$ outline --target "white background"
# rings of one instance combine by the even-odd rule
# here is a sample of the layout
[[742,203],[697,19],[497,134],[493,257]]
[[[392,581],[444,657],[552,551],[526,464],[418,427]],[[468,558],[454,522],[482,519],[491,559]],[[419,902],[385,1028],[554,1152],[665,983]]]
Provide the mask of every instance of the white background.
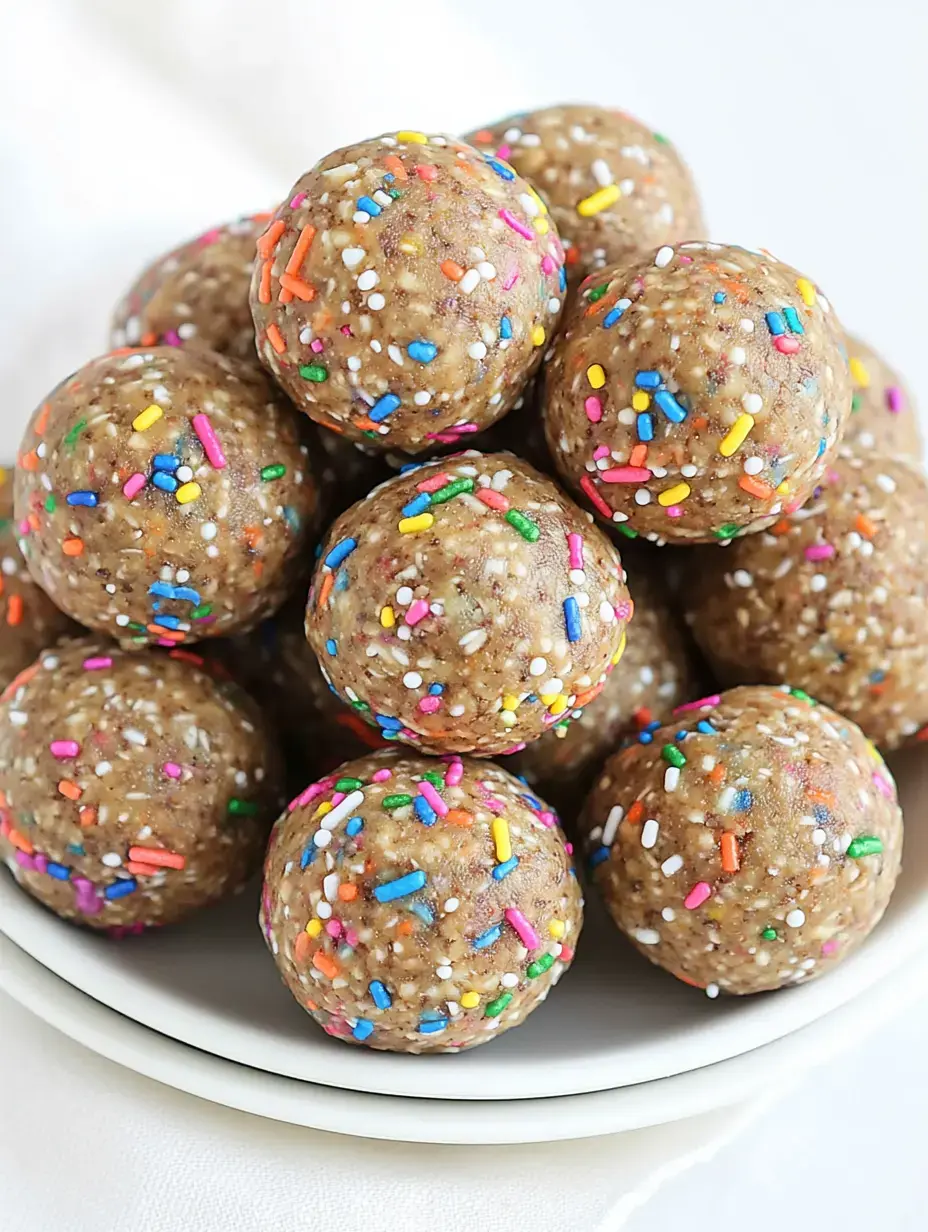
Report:
[[[394,127],[463,131],[513,110],[574,98],[622,106],[669,135],[688,159],[701,186],[713,239],[767,247],[821,282],[845,322],[901,368],[924,407],[928,402],[925,362],[928,298],[927,9],[913,0],[677,0],[673,2],[452,0],[424,3],[325,0],[19,0],[6,6],[0,49],[0,451],[10,457],[25,419],[49,386],[104,346],[108,310],[139,265],[159,250],[228,216],[273,203],[315,158],[335,145]],[[920,1205],[928,1006],[834,1069],[821,1071],[718,1160],[668,1187],[637,1220],[641,1230],[706,1225],[718,1232],[813,1227],[906,1229],[925,1226]],[[16,1184],[46,1184],[37,1144],[32,1173]]]

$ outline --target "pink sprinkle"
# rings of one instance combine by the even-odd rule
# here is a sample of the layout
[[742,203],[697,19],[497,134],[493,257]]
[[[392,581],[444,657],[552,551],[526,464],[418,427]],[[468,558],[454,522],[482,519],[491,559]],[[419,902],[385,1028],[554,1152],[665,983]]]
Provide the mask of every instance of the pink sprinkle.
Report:
[[14,853],[14,857],[19,865],[31,871],[35,870],[35,858],[27,854],[21,850],[17,849]]
[[515,217],[510,210],[503,208],[499,210],[499,217],[514,231],[525,239],[530,241],[535,239],[533,231]]
[[507,497],[491,488],[482,488],[476,493],[477,499],[489,507],[500,512],[507,512],[510,506],[510,503]]
[[51,742],[49,747],[53,756],[61,760],[65,760],[77,757],[80,751],[80,746],[77,741],[69,740],[58,740]]
[[176,763],[172,762],[165,762],[162,767],[162,772],[168,777],[174,780],[180,779],[182,773],[182,767]]
[[405,623],[409,626],[413,626],[420,622],[429,612],[429,606],[427,601],[423,599],[418,599],[413,602],[407,610],[404,617]]
[[351,331],[351,327],[348,325],[344,325],[340,327],[340,331],[343,335],[348,336],[352,336]]
[[352,948],[356,947],[358,943],[358,934],[354,929],[346,927],[344,935],[345,942]]
[[558,956],[560,961],[566,964],[572,962],[574,955],[574,950],[568,946],[562,946]]
[[426,435],[428,439],[437,441],[444,444],[452,444],[456,443],[461,435],[474,432],[479,431],[479,425],[472,423],[465,423],[467,424],[458,425],[441,433],[431,433]]
[[147,482],[146,476],[141,473],[134,473],[125,483],[122,490],[125,497],[129,500],[133,500],[145,486]]
[[839,947],[839,941],[832,939],[822,943],[821,952],[824,956],[829,956],[835,952],[836,952]]
[[18,529],[20,536],[24,537],[29,535],[31,528],[29,522],[26,520],[21,520],[18,526]]
[[631,619],[632,613],[632,603],[628,600],[623,600],[613,606],[616,616],[619,621],[627,621]]
[[799,339],[791,335],[783,334],[774,338],[774,345],[778,351],[784,354],[791,355],[797,353],[800,348],[800,344]]
[[84,660],[82,665],[84,670],[88,671],[103,670],[112,666],[112,658],[107,656],[100,656],[96,657],[90,657]]
[[388,781],[392,776],[392,771],[387,768],[381,768],[372,774],[372,781],[378,783]]
[[417,707],[420,712],[428,714],[436,712],[441,707],[441,699],[439,696],[427,695],[420,700]]
[[79,911],[86,915],[97,915],[102,908],[103,899],[89,880],[75,877],[72,881],[76,897],[75,905]]
[[588,420],[593,423],[597,423],[601,421],[602,417],[602,405],[600,400],[597,396],[590,395],[585,400],[584,407]]
[[886,389],[885,393],[888,410],[893,413],[900,413],[904,408],[905,403],[903,391],[898,386],[891,386]]
[[414,743],[420,741],[421,737],[420,733],[415,732],[407,728],[402,728],[399,733],[399,736],[410,743]]
[[806,548],[804,554],[806,558],[811,561],[817,561],[827,559],[835,555],[835,549],[833,545],[829,544],[815,544]]
[[712,895],[712,888],[707,882],[698,882],[692,888],[684,899],[684,907],[689,910],[694,910],[704,903]]
[[220,238],[221,228],[216,227],[206,232],[198,237],[197,244],[203,247],[208,246],[214,243]]
[[211,465],[218,470],[227,467],[227,460],[207,414],[199,413],[193,417],[192,424],[195,432]]
[[574,846],[572,842],[568,841],[564,843],[564,847],[565,851],[568,855],[572,855],[574,850]]
[[693,259],[691,256],[680,254],[678,254],[678,259],[680,263],[684,264],[688,264],[693,263]]
[[507,143],[499,147],[497,151],[497,158],[507,162],[511,153],[511,148]]
[[626,466],[613,468],[602,472],[600,476],[603,481],[609,483],[646,483],[651,477],[651,472],[647,468]]
[[672,505],[665,510],[668,517],[675,518],[680,517],[684,511],[682,507],[678,505]]
[[504,914],[507,921],[517,934],[525,947],[530,951],[538,949],[540,945],[539,937],[525,915],[518,908],[512,907],[505,910]]
[[569,558],[569,565],[571,569],[583,569],[583,537],[578,533],[574,532],[567,535]]
[[337,791],[333,793],[331,800],[331,804],[334,809],[345,797],[345,792]]
[[454,760],[448,767],[445,774],[445,785],[449,787],[458,785],[461,781],[463,776],[463,763],[459,760]]
[[43,875],[47,873],[48,859],[47,854],[40,852],[35,852],[33,860],[35,870]]
[[885,777],[878,773],[874,772],[873,777],[874,782],[881,794],[887,799],[891,801],[895,799],[895,794],[892,786]]
[[539,822],[547,828],[553,828],[557,823],[556,815],[551,810],[544,810],[536,815]]
[[169,648],[175,646],[174,642],[169,639],[165,638],[157,638],[155,644],[161,647]]
[[675,715],[701,709],[714,707],[720,703],[720,695],[716,694],[704,697],[681,705],[675,708],[672,713]]
[[328,935],[334,938],[338,938],[342,931],[342,926],[341,922],[335,919],[331,919],[325,924],[325,929]]
[[503,290],[508,291],[515,285],[519,278],[519,272],[518,268],[513,268],[507,276],[503,283]]
[[168,330],[163,336],[163,342],[168,345],[178,347],[182,345],[182,341],[178,333],[173,330]]
[[[523,751],[527,746],[525,741],[513,745],[503,750],[500,755],[504,756]],[[550,718],[554,717],[546,714],[543,718],[543,722],[546,722]]]
[[310,349],[317,354],[321,353],[324,349],[324,344],[321,339],[315,338],[310,344]]
[[500,799],[493,797],[488,797],[484,800],[486,805],[490,811],[496,814],[502,814],[506,809],[505,803]]
[[593,457],[594,461],[598,461],[605,457],[609,456],[609,448],[606,444],[601,444],[594,450]]
[[424,780],[419,783],[419,792],[435,812],[440,816],[445,816],[448,812],[448,806],[443,800],[431,782]]
[[442,488],[451,482],[451,476],[444,472],[439,472],[416,485],[419,492],[434,492]]
[[546,254],[541,263],[542,270],[547,276],[557,271],[557,264],[551,256]]
[[306,199],[307,193],[305,192],[300,192],[293,197],[290,202],[289,205],[291,209],[298,209]]

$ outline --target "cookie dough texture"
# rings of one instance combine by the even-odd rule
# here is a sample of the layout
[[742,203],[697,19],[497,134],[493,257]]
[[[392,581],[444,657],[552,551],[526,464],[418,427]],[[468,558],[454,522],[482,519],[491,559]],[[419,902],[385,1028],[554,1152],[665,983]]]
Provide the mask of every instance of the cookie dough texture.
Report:
[[316,421],[383,448],[422,453],[457,436],[462,439],[501,418],[516,402],[539,363],[559,320],[564,288],[561,243],[540,199],[509,167],[451,138],[402,131],[330,153],[296,183],[260,241],[251,292],[259,355],[294,402]]
[[869,453],[905,457],[921,466],[923,458],[923,448],[916,405],[903,380],[874,350],[855,337],[848,335],[846,342],[850,374],[853,386],[852,413],[843,444],[865,456]]
[[884,764],[854,724],[795,689],[741,687],[679,713],[646,744],[637,744],[609,760],[589,798],[584,821],[590,837],[592,874],[617,925],[651,961],[709,993],[749,994],[807,981],[831,969],[862,942],[883,915],[899,871],[903,828],[894,783]]
[[587,280],[573,304],[552,362],[546,369],[546,433],[558,470],[603,520],[618,523],[653,540],[693,542],[723,540],[773,524],[784,509],[802,505],[824,472],[850,416],[851,391],[842,330],[827,300],[811,282],[769,255],[717,244],[687,243],[675,249],[666,246],[626,267],[614,267]]
[[4,687],[23,669],[30,665],[41,650],[54,644],[67,635],[79,633],[78,627],[63,614],[33,580],[27,568],[18,544],[13,519],[12,471],[0,466],[0,688]]
[[571,961],[582,922],[582,895],[554,815],[513,777],[487,761],[426,758],[411,752],[389,751],[347,763],[333,776],[305,790],[275,827],[265,864],[261,924],[287,988],[330,1035],[380,1049],[412,1053],[454,1051],[484,1043],[521,1022],[542,1001]]
[[566,249],[568,275],[573,283],[595,270],[632,259],[637,252],[706,235],[699,199],[689,170],[667,138],[623,112],[589,105],[564,105],[513,116],[468,135],[464,140],[505,160],[536,189],[551,211]]
[[261,373],[214,353],[156,347],[152,351],[94,359],[56,389],[34,414],[26,431],[17,466],[14,500],[22,547],[33,576],[64,612],[86,626],[131,643],[195,641],[251,627],[280,606],[310,556],[319,498],[297,412],[278,399]]
[[767,532],[737,540],[724,550],[700,552],[683,595],[693,633],[720,680],[727,684],[792,680],[854,721],[882,748],[894,749],[928,722],[928,484],[920,471],[903,460],[851,454],[837,461],[807,504]]
[[258,214],[218,226],[158,258],[142,272],[115,309],[111,327],[112,347],[188,346],[209,349],[241,359],[256,362],[254,326],[247,300],[257,239],[266,228],[270,214]]
[[388,481],[337,519],[324,540],[307,607],[307,637],[338,693],[388,738],[412,743],[429,752],[501,753],[535,738],[598,692],[622,652],[630,607],[620,556],[606,536],[549,480],[513,455],[471,453],[432,462]]
[[98,929],[136,929],[173,922],[241,887],[259,864],[269,829],[279,803],[280,771],[275,750],[253,703],[239,688],[213,679],[187,651],[124,652],[108,641],[85,639],[43,653],[7,690],[0,702],[0,786],[5,800],[0,825],[0,851],[22,887],[61,917]]
[[503,762],[507,769],[525,779],[558,807],[565,819],[575,818],[594,776],[607,756],[614,752],[627,735],[656,726],[676,706],[694,694],[698,674],[688,634],[673,612],[669,594],[653,572],[637,567],[634,556],[630,559],[628,584],[634,604],[634,618],[629,625],[627,646],[620,665],[609,675],[599,697],[554,724],[546,734]]

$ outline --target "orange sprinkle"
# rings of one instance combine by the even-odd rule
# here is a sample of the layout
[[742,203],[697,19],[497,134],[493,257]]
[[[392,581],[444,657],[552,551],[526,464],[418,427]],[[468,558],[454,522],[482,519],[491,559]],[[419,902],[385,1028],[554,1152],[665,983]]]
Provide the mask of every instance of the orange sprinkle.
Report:
[[473,140],[470,144],[476,145],[483,144],[487,144],[493,142],[493,133],[488,129],[482,129],[473,134]]
[[311,245],[316,232],[315,226],[307,223],[302,229],[290,257],[287,262],[285,269],[286,275],[298,276],[300,272],[307,253]]
[[285,222],[279,219],[274,221],[260,237],[257,242],[257,252],[264,260],[269,257],[277,245],[285,229]]
[[317,607],[321,608],[325,606],[334,584],[334,575],[330,573],[324,577],[318,598]]
[[734,833],[729,831],[722,834],[720,840],[721,860],[723,871],[730,873],[738,872],[740,865],[740,852],[738,842]]
[[577,264],[579,257],[579,249],[574,245],[570,245],[567,249],[565,255],[565,263],[570,266]]
[[35,450],[30,450],[20,458],[20,464],[21,468],[28,471],[35,471],[38,467],[38,456]]
[[708,425],[708,419],[704,416],[697,416],[693,419],[692,424],[693,428],[697,431],[703,431]]
[[19,673],[9,684],[0,696],[0,700],[5,700],[27,683],[36,675],[39,669],[37,664],[33,664]]
[[46,402],[42,407],[34,427],[35,434],[42,437],[47,427],[50,414],[50,405]]
[[155,874],[160,871],[157,866],[139,862],[137,861],[129,860],[125,866],[128,872],[134,875],[150,876]]
[[787,519],[780,519],[771,529],[770,533],[776,536],[781,536],[790,532],[791,524]]
[[575,696],[574,708],[581,708],[585,706],[599,695],[603,687],[601,683]]
[[185,640],[186,635],[183,631],[177,630],[170,630],[157,625],[152,624],[146,627],[146,631],[160,639],[175,642],[181,642]]
[[338,890],[338,896],[342,901],[349,902],[354,900],[357,896],[357,886],[353,884],[341,884]]
[[30,512],[27,519],[29,525],[32,530],[36,532],[40,530],[40,521],[38,517],[34,512]]
[[96,808],[89,806],[84,806],[79,811],[79,822],[82,827],[89,827],[95,825],[97,821],[97,812]]
[[278,303],[285,304],[291,303],[294,297],[293,292],[282,286],[281,287],[278,296]]
[[166,849],[131,846],[128,852],[129,860],[138,861],[149,865],[180,870],[186,866],[186,859],[183,855]]
[[313,966],[329,978],[334,979],[339,973],[339,966],[330,955],[326,954],[324,950],[317,950],[313,955]]
[[156,344],[158,340],[158,335],[153,331],[146,331],[139,340],[143,348],[152,346]]
[[79,799],[83,793],[81,788],[73,782],[68,780],[61,780],[58,784],[58,790],[61,795],[70,800],[75,801]]
[[23,600],[20,594],[14,594],[9,597],[7,613],[7,622],[9,626],[16,626],[21,623],[23,615]]
[[397,926],[397,931],[400,935],[407,936],[411,935],[413,931],[413,926],[411,921],[407,919],[403,919]]
[[315,297],[316,293],[315,288],[296,276],[285,273],[279,277],[280,285],[294,296],[304,302],[311,302]]
[[263,304],[269,304],[271,301],[271,280],[272,264],[271,260],[266,260],[263,264],[262,268],[258,294],[259,302]]
[[636,724],[642,729],[648,726],[652,720],[652,711],[646,707],[641,707],[634,711],[633,716]]
[[826,790],[815,788],[808,788],[806,792],[807,797],[815,803],[819,803],[829,808],[834,808],[836,801],[836,796],[831,792]]
[[473,818],[471,814],[465,810],[456,808],[449,809],[444,819],[447,822],[454,825],[465,827],[470,827],[473,823]]
[[390,154],[384,158],[384,164],[388,171],[392,172],[397,180],[406,181],[408,178],[407,173],[404,165],[398,156]]
[[629,459],[629,465],[633,467],[641,467],[645,465],[648,449],[647,445],[642,443],[634,447],[631,451]]
[[641,820],[644,814],[644,809],[640,800],[636,800],[629,808],[625,820],[630,824],[638,824]]
[[449,259],[442,262],[440,266],[441,272],[452,281],[457,282],[463,278],[465,270],[457,263]]
[[855,519],[855,528],[865,539],[872,539],[878,529],[869,517],[860,512]]
[[266,334],[268,340],[275,351],[279,354],[285,353],[286,345],[276,323],[272,323],[267,326]]
[[70,537],[63,541],[62,546],[62,550],[67,557],[76,557],[82,555],[84,548],[84,543],[80,538]]
[[302,964],[306,962],[309,957],[309,951],[312,945],[312,938],[305,931],[301,931],[298,935],[294,943],[294,957],[297,963]]
[[743,473],[739,480],[739,488],[760,499],[768,499],[774,495],[774,488],[750,475]]
[[715,785],[721,785],[725,780],[727,776],[727,769],[723,763],[717,763],[709,773],[708,776],[709,781]]
[[361,430],[368,431],[379,431],[379,425],[372,421],[366,416],[359,416],[354,422],[354,426]]
[[34,846],[27,838],[11,826],[6,835],[10,843],[27,855],[30,856],[34,854]]

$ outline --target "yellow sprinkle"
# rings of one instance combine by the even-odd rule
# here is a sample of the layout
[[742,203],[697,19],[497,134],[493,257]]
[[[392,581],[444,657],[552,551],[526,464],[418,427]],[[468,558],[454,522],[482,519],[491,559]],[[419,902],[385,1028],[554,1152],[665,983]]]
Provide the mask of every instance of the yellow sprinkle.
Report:
[[499,863],[504,863],[512,857],[512,847],[508,823],[504,817],[495,817],[490,825],[495,847],[496,858]]
[[568,699],[566,695],[560,693],[549,706],[549,710],[552,715],[557,715],[563,713],[568,707]]
[[423,248],[421,242],[414,236],[407,234],[403,236],[398,245],[399,250],[405,254],[417,256],[422,254]]
[[627,636],[624,630],[619,645],[619,646],[612,659],[613,666],[617,664],[621,659],[625,651],[627,643]]
[[152,426],[163,414],[162,408],[156,404],[152,404],[133,419],[132,424],[133,430],[141,432],[146,430]]
[[515,695],[509,694],[511,695],[505,695],[502,700],[502,709],[508,711],[513,711],[517,710],[520,704],[520,699]]
[[720,444],[719,449],[720,454],[725,457],[730,457],[738,450],[754,426],[755,421],[753,416],[745,412],[740,414]]
[[878,750],[872,740],[868,739],[867,738],[866,743],[867,750],[871,757],[878,763],[883,764],[883,758]]
[[468,991],[461,996],[460,1001],[461,1006],[466,1009],[474,1009],[480,1002],[480,998],[479,994],[473,991]]
[[784,480],[777,486],[776,490],[777,494],[784,496],[788,494],[790,490],[790,488],[788,480]]
[[549,934],[556,939],[560,939],[564,937],[566,930],[564,922],[558,919],[552,919],[549,923],[548,928]]
[[546,235],[549,231],[550,227],[548,219],[539,215],[532,219],[532,224],[537,233],[541,235]]
[[313,819],[320,818],[329,812],[333,807],[330,801],[323,801],[316,809],[313,815]]
[[532,331],[531,338],[532,343],[536,347],[543,345],[545,341],[546,336],[544,328],[540,325],[536,325]]
[[406,534],[412,534],[420,531],[429,529],[434,523],[434,515],[428,512],[414,516],[401,519],[398,525],[399,533]]
[[529,185],[528,190],[529,195],[538,207],[540,214],[547,214],[547,207],[545,203],[538,193]]
[[816,292],[812,283],[808,280],[802,277],[797,279],[796,286],[804,302],[808,306],[813,306],[816,301]]
[[550,707],[556,700],[559,695],[555,693],[541,694],[541,701],[546,707]]
[[687,499],[691,492],[690,486],[686,482],[681,482],[662,492],[658,496],[658,501],[661,506],[666,507],[673,506]]
[[599,364],[594,364],[588,367],[586,374],[590,385],[593,389],[598,389],[603,387],[605,383],[605,373],[603,367]]
[[309,921],[305,928],[305,932],[311,937],[315,938],[321,933],[323,926],[321,920],[314,918]]
[[861,388],[867,388],[870,384],[870,375],[864,363],[858,357],[851,357],[849,360],[849,367],[852,378],[856,385]]
[[617,184],[610,184],[598,190],[578,203],[576,207],[577,213],[584,217],[594,216],[615,203],[621,197],[621,192]]
[[387,628],[392,628],[395,624],[395,614],[391,606],[386,606],[381,609],[380,616],[380,622],[382,627]]
[[195,482],[188,482],[179,487],[175,494],[177,502],[182,505],[193,502],[201,496],[202,492],[200,485]]
[[0,485],[6,483],[8,473],[6,468],[0,466]]
[[633,393],[632,400],[632,405],[633,409],[640,412],[647,410],[650,405],[651,399],[647,392],[641,390],[637,390]]
[[428,139],[425,133],[404,130],[396,133],[396,138],[398,142],[405,143],[420,144],[424,145],[428,143]]

